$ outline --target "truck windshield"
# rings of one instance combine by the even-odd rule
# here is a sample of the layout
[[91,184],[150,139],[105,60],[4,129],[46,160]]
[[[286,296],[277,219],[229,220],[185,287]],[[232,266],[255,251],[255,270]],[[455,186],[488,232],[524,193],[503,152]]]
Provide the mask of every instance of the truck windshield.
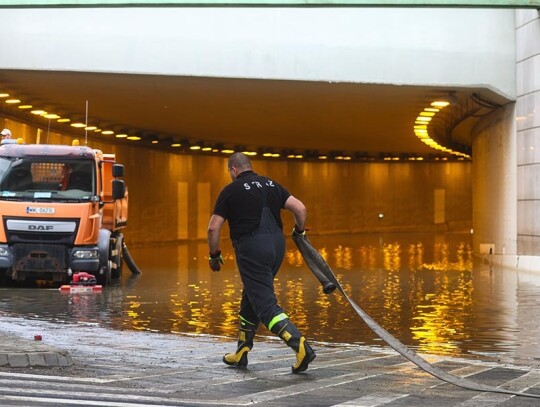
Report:
[[74,200],[78,201],[89,200],[95,195],[95,168],[92,160],[69,160],[61,159],[55,160],[50,157],[46,160],[27,157],[21,158],[0,158],[0,199],[65,200]]

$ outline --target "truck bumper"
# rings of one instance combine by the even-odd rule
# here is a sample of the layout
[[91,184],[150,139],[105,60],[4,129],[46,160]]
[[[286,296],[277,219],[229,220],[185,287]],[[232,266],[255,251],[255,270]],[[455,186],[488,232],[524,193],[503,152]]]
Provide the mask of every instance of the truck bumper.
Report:
[[82,260],[76,259],[78,260],[72,260],[71,263],[71,269],[74,271],[78,271],[97,272],[99,269],[99,261],[98,259],[90,260]]

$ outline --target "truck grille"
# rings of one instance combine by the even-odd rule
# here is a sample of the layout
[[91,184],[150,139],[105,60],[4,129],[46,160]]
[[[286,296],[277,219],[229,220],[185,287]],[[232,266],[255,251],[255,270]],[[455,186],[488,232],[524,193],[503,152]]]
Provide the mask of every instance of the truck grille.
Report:
[[66,268],[68,253],[67,247],[58,245],[34,244],[15,244],[13,246],[15,253],[14,270],[18,271],[33,272],[50,272],[52,273],[63,272]]

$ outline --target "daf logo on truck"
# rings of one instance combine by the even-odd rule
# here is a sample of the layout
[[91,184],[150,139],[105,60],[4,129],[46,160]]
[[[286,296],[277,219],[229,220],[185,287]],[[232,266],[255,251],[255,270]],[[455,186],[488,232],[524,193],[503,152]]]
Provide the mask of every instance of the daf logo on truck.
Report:
[[30,224],[29,226],[28,224],[28,230],[37,231],[54,231],[54,226],[50,225],[34,225]]

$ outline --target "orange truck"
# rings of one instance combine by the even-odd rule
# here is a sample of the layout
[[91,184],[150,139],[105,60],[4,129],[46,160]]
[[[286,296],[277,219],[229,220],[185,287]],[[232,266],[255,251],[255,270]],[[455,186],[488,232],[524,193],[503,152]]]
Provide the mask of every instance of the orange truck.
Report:
[[115,162],[115,156],[86,146],[79,146],[76,139],[72,146],[16,143],[0,145],[0,279],[5,283],[12,281],[50,280],[61,284],[71,282],[74,273],[85,272],[95,276],[98,284],[107,285],[110,281],[121,277],[124,242],[122,232],[127,223],[127,189],[123,180],[117,178],[124,176],[124,166]]

